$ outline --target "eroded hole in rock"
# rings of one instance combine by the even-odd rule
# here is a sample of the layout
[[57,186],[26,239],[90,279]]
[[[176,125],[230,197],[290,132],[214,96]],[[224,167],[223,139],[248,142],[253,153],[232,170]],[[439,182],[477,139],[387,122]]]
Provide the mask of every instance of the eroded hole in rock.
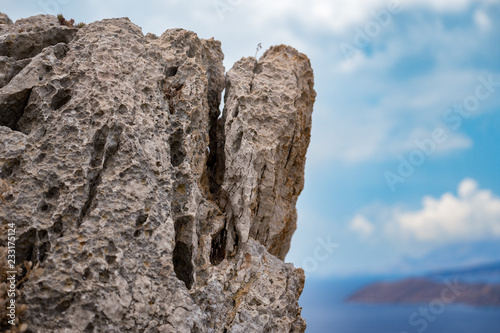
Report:
[[223,127],[223,119],[221,117],[222,113],[219,108],[220,99],[212,98],[213,108],[210,114],[209,133],[209,155],[206,164],[209,187],[209,191],[217,202],[220,195],[220,191],[224,176],[225,168],[225,154],[224,150],[225,140],[225,136],[220,135]]
[[178,129],[169,139],[170,150],[171,160],[172,166],[176,167],[180,165],[184,160],[185,156],[185,153],[183,145],[183,134],[182,130]]
[[234,216],[231,223],[232,224],[233,230],[232,229],[233,243],[231,249],[227,249],[233,252],[231,253],[236,253],[238,249],[239,243],[239,238],[234,219]]
[[233,143],[233,151],[234,153],[238,152],[241,147],[243,136],[244,132],[240,129],[238,133],[237,134],[235,141]]
[[178,279],[184,282],[187,288],[190,289],[192,285],[193,281],[193,265],[191,261],[192,255],[192,248],[183,242],[179,241],[175,243],[173,254],[173,259],[174,271]]
[[72,304],[75,296],[74,293],[70,293],[72,294],[69,294],[69,299],[64,300],[57,305],[54,310],[58,313],[62,313],[66,311]]
[[224,227],[223,229],[213,236],[212,239],[210,258],[211,263],[215,266],[219,264],[224,260],[226,251],[226,230]]
[[59,196],[59,187],[55,186],[51,187],[50,187],[48,191],[44,194],[46,199],[48,200],[57,199]]
[[113,254],[117,252],[118,250],[116,246],[112,240],[111,239],[108,243],[107,249],[108,253]]
[[95,331],[95,327],[93,323],[88,323],[83,332],[86,333],[93,333]]
[[104,283],[108,283],[110,279],[110,272],[107,270],[105,270],[99,273],[99,281]]
[[121,104],[118,109],[117,112],[119,114],[124,115],[128,113],[128,109],[125,105]]
[[[140,214],[136,219],[136,224],[135,222],[136,228],[136,229],[134,233],[134,237],[138,237],[143,234],[143,230],[142,227],[147,220],[148,218],[148,214]],[[115,253],[116,251],[116,246],[115,248]],[[113,245],[114,247],[114,244]]]
[[292,137],[288,151],[287,158],[286,157],[285,169],[288,165],[288,163],[289,163],[292,156],[292,152],[294,145],[293,145],[295,138],[295,131]]
[[18,127],[18,122],[22,116],[25,110],[29,100],[31,93],[32,89],[25,89],[23,90],[8,96],[3,96],[0,100],[0,110],[3,112],[0,112],[0,126],[5,126],[15,131],[20,131]]
[[57,110],[64,106],[66,104],[71,100],[71,93],[72,93],[70,89],[60,89],[52,98],[51,103],[51,107],[53,110]]
[[63,43],[59,43],[53,47],[53,50],[54,54],[58,60],[65,58],[69,50],[69,46],[67,44]]
[[208,90],[207,95],[210,110],[209,115],[209,155],[206,164],[206,168],[209,188],[209,192],[213,195],[212,199],[216,202],[219,202],[220,192],[224,177],[225,169],[225,154],[224,150],[225,142],[223,113],[225,109],[224,105],[230,89],[230,81],[226,79],[226,87],[224,87],[222,91]]
[[142,214],[138,216],[136,220],[136,228],[138,228],[142,227],[142,226],[146,221],[148,217],[148,215],[146,214]]
[[175,233],[175,244],[173,254],[173,261],[174,271],[178,279],[184,282],[187,288],[190,289],[193,283],[194,279],[193,250],[192,240],[193,234],[194,218],[191,216],[183,216],[176,219],[174,223]]
[[92,205],[94,199],[97,193],[97,188],[100,183],[100,174],[94,171],[90,171],[92,172],[89,172],[88,193],[87,199],[82,208],[80,212],[80,215],[77,221],[77,226],[80,226],[83,221],[83,220],[87,215],[89,212]]
[[44,202],[43,201],[40,205],[39,211],[40,210],[42,212],[47,212],[51,209],[51,205]]
[[110,128],[106,125],[101,129],[97,130],[94,136],[93,141],[93,150],[92,150],[90,166],[91,168],[95,168],[101,166],[103,160],[104,154],[104,150],[107,136]]
[[112,264],[116,263],[116,261],[117,257],[113,255],[111,256],[106,256],[106,263],[107,261],[108,265],[112,265]]
[[186,54],[189,58],[193,58],[194,57],[197,50],[197,48],[193,45],[191,45],[186,53]]
[[41,230],[39,231],[38,232],[38,244],[39,242],[38,251],[38,262],[42,262],[46,259],[48,251],[50,250],[51,246],[50,241],[49,243],[48,232],[45,230]]
[[166,100],[168,105],[168,109],[170,114],[174,114],[175,112],[175,107],[178,100],[182,93],[182,90],[184,86],[183,84],[176,84],[170,83],[163,81],[162,84],[164,96]]
[[240,109],[240,105],[236,105],[238,106],[234,109],[233,114],[233,118],[237,118],[239,114]]
[[54,223],[51,228],[52,233],[58,237],[60,237],[62,236],[63,226],[62,219],[60,216]]
[[105,124],[101,129],[97,130],[93,139],[93,146],[90,163],[90,168],[87,175],[88,189],[88,197],[81,210],[80,215],[77,221],[77,226],[80,226],[83,220],[87,215],[91,209],[94,200],[97,194],[97,189],[101,182],[101,175],[103,171],[114,157],[119,148],[120,142],[120,138],[123,128],[114,125],[111,129]]
[[17,159],[10,160],[4,163],[2,167],[0,169],[0,176],[5,179],[10,177],[14,171],[20,164],[20,160],[16,158]]
[[84,280],[87,280],[91,278],[92,276],[92,274],[89,268],[87,267],[84,272],[82,276],[83,281]]
[[25,261],[31,261],[33,258],[33,254],[36,242],[37,234],[37,229],[30,229],[24,233],[19,236],[16,241],[16,263],[22,263]]
[[178,66],[171,66],[173,67],[168,67],[165,71],[165,76],[170,77],[175,76],[177,74],[178,70]]
[[120,144],[121,135],[123,131],[123,128],[115,125],[111,129],[109,134],[107,138],[105,155],[104,158],[103,164],[103,168],[107,167],[109,164],[114,158],[119,148]]

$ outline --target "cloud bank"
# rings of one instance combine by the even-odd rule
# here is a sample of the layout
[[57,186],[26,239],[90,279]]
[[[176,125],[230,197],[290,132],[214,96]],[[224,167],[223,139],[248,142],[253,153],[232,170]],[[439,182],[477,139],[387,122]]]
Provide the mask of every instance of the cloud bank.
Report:
[[404,210],[397,207],[387,210],[381,209],[370,218],[378,221],[374,223],[370,222],[367,217],[361,214],[356,215],[349,223],[349,228],[364,238],[371,235],[393,242],[410,241],[420,243],[432,243],[436,244],[451,243],[459,241],[472,241],[491,238],[500,238],[500,198],[493,195],[490,190],[480,188],[475,180],[467,178],[461,181],[456,194],[449,192],[442,194],[438,199],[427,195],[422,200],[422,207],[417,210]]
[[472,240],[490,237],[500,237],[500,198],[494,196],[490,190],[479,189],[477,182],[471,179],[465,179],[459,184],[457,195],[446,193],[439,198],[425,197],[422,202],[422,210],[396,213],[394,217],[402,233],[419,241],[431,241],[436,242],[450,240]]

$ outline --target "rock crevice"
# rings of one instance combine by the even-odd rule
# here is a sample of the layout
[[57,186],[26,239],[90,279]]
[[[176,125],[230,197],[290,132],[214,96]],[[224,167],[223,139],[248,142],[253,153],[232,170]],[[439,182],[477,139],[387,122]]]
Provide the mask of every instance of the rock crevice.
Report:
[[[303,271],[283,262],[296,226],[296,201],[304,185],[305,154],[309,143],[314,98],[313,73],[308,58],[289,46],[272,46],[260,59],[242,58],[225,74],[221,44],[214,39],[202,40],[195,33],[181,29],[170,29],[160,36],[146,35],[126,18],[98,21],[78,29],[61,26],[54,16],[40,15],[13,22],[4,14],[0,15],[0,179],[9,184],[9,193],[0,204],[0,222],[17,224],[16,262],[32,261],[33,265],[20,288],[20,301],[28,305],[23,320],[32,331],[57,332],[96,332],[112,330],[123,332],[302,332],[306,329],[297,303],[305,281]],[[225,105],[221,116],[219,105],[225,88]],[[5,234],[1,235],[0,246],[7,246]]]

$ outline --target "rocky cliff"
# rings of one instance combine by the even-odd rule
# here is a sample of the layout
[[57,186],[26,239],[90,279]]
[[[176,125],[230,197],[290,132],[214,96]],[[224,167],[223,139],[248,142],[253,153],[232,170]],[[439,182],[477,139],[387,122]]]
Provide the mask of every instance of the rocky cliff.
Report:
[[[17,303],[28,305],[22,318],[31,332],[303,332],[305,328],[298,302],[304,283],[303,271],[283,262],[296,226],[295,202],[303,187],[305,156],[310,137],[311,115],[314,101],[313,74],[308,57],[285,45],[270,47],[259,60],[251,57],[241,59],[225,74],[220,41],[199,39],[195,33],[180,29],[167,30],[161,37],[144,33],[126,18],[98,21],[79,28],[63,25],[53,16],[40,15],[14,22],[0,14],[0,178],[4,201],[0,201],[0,224],[16,223],[15,257],[19,266]],[[7,247],[7,233],[2,231],[1,246]],[[224,88],[224,111],[219,109]]]

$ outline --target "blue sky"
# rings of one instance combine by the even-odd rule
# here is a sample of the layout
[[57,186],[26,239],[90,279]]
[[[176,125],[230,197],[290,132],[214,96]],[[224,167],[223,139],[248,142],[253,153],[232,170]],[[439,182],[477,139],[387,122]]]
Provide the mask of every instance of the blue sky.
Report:
[[258,42],[265,48],[275,44],[290,44],[310,57],[315,74],[315,87],[318,94],[313,117],[313,130],[306,168],[306,186],[298,202],[299,223],[287,260],[305,268],[309,276],[335,276],[387,272],[405,257],[419,257],[441,247],[458,243],[479,242],[500,238],[500,97],[500,0],[451,0],[395,1],[369,0],[309,1],[285,0],[184,0],[121,1],[31,0],[1,0],[0,10],[6,12],[13,20],[41,13],[62,14],[87,23],[105,18],[127,16],[146,32],[160,34],[167,29],[179,27],[195,31],[200,37],[221,39],[227,71],[240,57],[254,55]]

